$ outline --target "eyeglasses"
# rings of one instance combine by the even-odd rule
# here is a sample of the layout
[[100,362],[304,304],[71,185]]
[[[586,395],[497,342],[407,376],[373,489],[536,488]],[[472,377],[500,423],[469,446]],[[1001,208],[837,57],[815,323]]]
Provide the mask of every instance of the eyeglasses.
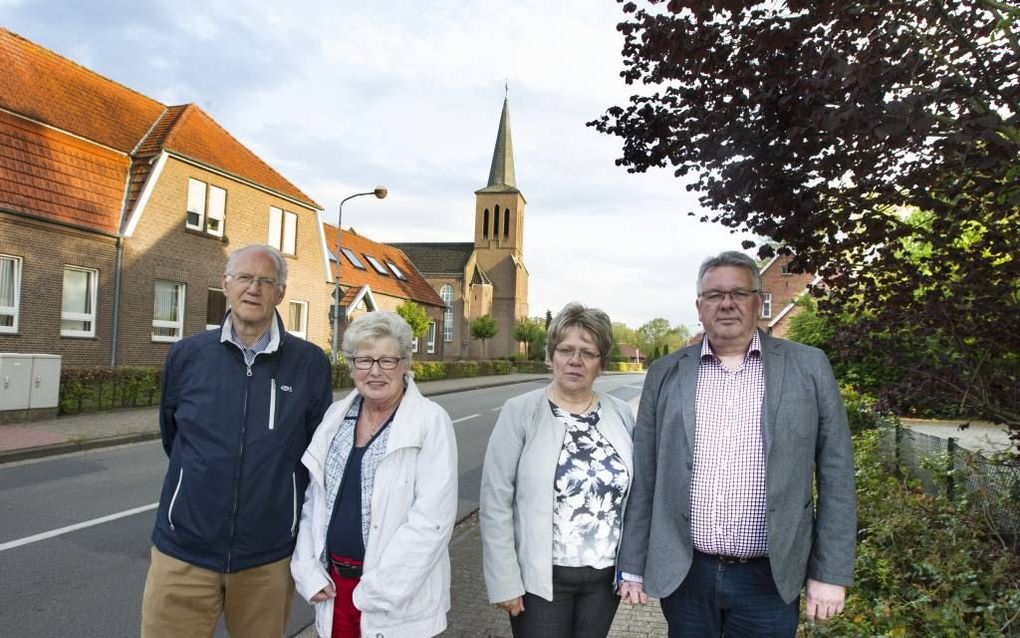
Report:
[[576,354],[580,359],[586,363],[590,363],[596,361],[601,357],[600,353],[584,349],[574,349],[563,346],[559,346],[554,349],[554,353],[558,356],[567,361],[572,360]]
[[361,357],[353,357],[351,360],[354,368],[361,370],[370,370],[374,364],[378,363],[379,367],[383,370],[394,370],[402,359],[401,357],[386,356],[378,358],[363,356]]
[[250,274],[244,273],[239,274],[228,274],[227,276],[241,285],[246,288],[250,286],[253,282],[257,283],[258,287],[272,287],[278,285],[278,281],[276,279],[264,277],[256,277]]
[[711,304],[716,304],[721,302],[728,295],[735,303],[744,303],[755,297],[760,291],[756,290],[742,289],[738,288],[731,291],[721,291],[715,290],[705,291],[701,293],[700,298],[705,302]]

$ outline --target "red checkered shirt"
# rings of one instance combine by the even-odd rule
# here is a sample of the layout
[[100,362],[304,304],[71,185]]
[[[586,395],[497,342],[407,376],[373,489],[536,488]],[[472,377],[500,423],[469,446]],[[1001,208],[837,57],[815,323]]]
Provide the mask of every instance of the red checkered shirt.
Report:
[[692,544],[699,552],[739,557],[755,557],[768,555],[766,516],[766,477],[762,423],[764,384],[760,337],[756,330],[742,363],[734,370],[728,370],[714,354],[706,337],[703,342],[697,380],[695,441],[691,499]]

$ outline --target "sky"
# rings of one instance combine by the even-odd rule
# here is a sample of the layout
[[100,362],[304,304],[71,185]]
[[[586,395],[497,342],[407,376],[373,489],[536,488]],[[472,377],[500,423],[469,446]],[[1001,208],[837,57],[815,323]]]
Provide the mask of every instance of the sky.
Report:
[[574,300],[597,307],[634,328],[658,316],[697,330],[694,281],[700,261],[723,250],[740,249],[741,236],[686,214],[700,210],[696,199],[668,169],[633,175],[615,165],[623,142],[584,125],[644,87],[628,87],[620,77],[622,38],[615,26],[625,16],[615,0],[334,1],[191,0],[161,1],[0,0],[0,25],[167,105],[197,103],[227,130],[323,207],[326,220],[335,223],[340,199],[382,185],[390,189],[387,199],[359,198],[344,204],[344,225],[376,241],[472,241],[475,191],[486,185],[504,95],[508,92],[517,185],[526,199],[523,259],[530,274],[530,315],[541,316]]

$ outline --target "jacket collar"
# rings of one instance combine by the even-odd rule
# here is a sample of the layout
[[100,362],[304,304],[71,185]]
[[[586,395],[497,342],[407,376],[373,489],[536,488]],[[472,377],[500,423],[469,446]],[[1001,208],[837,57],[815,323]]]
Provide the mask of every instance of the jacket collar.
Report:
[[[270,325],[270,340],[268,345],[262,352],[267,354],[275,352],[279,348],[286,333],[282,328],[282,319],[277,311],[274,311],[274,319]],[[233,325],[231,319],[231,311],[228,310],[221,326],[220,335],[220,343],[233,343]]]

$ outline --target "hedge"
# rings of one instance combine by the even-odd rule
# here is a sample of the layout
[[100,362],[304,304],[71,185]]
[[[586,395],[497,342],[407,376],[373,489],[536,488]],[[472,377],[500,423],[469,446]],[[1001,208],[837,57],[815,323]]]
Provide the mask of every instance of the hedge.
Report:
[[162,382],[162,369],[143,367],[95,367],[91,368],[65,368],[61,370],[60,391],[60,414],[73,414],[114,408],[148,406],[159,404]]
[[625,361],[611,361],[607,367],[607,371],[636,372],[641,372],[643,368],[641,363]]

